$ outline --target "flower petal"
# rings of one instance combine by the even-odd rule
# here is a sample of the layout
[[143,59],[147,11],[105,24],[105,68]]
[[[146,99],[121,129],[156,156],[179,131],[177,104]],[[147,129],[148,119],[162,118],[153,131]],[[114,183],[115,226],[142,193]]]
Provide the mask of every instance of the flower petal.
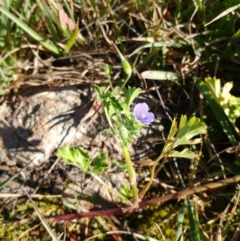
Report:
[[148,105],[145,103],[138,103],[134,108],[134,114],[140,114],[138,113],[142,114],[143,113],[147,113],[148,111]]
[[146,124],[150,124],[154,119],[154,114],[152,112],[148,112],[148,105],[145,103],[138,103],[134,108],[134,115],[137,120],[142,123]]
[[147,115],[144,119],[144,123],[147,124],[149,124],[154,121],[154,114],[152,112],[148,112],[150,113],[147,113]]

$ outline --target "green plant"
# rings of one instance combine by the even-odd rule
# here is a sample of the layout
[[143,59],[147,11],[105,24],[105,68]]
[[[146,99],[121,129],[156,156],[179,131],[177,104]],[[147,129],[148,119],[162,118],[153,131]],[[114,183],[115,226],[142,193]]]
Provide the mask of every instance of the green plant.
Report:
[[[114,88],[112,86],[110,78],[110,67],[106,66],[105,70],[112,90],[106,91],[104,87],[95,86],[95,87],[102,102],[104,111],[110,128],[104,131],[110,133],[116,138],[120,146],[121,146],[129,177],[129,181],[132,191],[133,198],[132,203],[133,206],[138,206],[139,198],[136,173],[133,167],[131,159],[129,154],[128,147],[131,143],[133,135],[139,135],[141,129],[150,124],[154,119],[154,114],[148,111],[148,107],[146,103],[140,103],[135,106],[133,112],[131,109],[131,105],[136,97],[141,93],[141,89],[139,88],[130,87],[126,88],[125,85],[132,72],[131,67],[127,60],[121,55],[120,55],[125,73],[128,75],[125,81],[122,81],[118,87]],[[160,156],[156,159],[152,168],[150,180],[146,186],[142,191],[140,195],[141,200],[151,185],[155,174],[156,174],[155,170],[160,161],[169,157],[185,158],[192,159],[197,158],[197,154],[196,154],[188,148],[186,148],[181,151],[174,150],[179,146],[194,145],[201,142],[201,138],[193,139],[192,138],[200,134],[206,134],[206,125],[197,118],[193,117],[188,120],[186,116],[182,116],[180,120],[179,129],[177,126],[176,120],[174,120],[164,147]],[[101,154],[92,161],[92,167],[87,151],[81,148],[63,147],[58,150],[57,156],[64,158],[64,159],[67,164],[78,166],[83,172],[93,175],[96,179],[98,174],[107,166],[103,159],[107,159],[105,155]],[[162,162],[161,167],[164,163],[166,162]]]
[[[48,51],[56,55],[61,55],[64,53],[68,53],[74,44],[78,41],[84,41],[75,22],[74,23],[72,12],[66,0],[64,3],[68,12],[68,16],[62,7],[53,2],[49,6],[43,1],[37,1],[37,3],[33,17],[32,16],[32,9],[33,2],[29,0],[27,1],[13,1],[3,0],[3,2],[0,6],[0,23],[1,27],[0,34],[0,46],[2,50],[0,62],[0,94],[2,94],[4,89],[10,85],[22,80],[20,76],[22,69],[22,63],[25,56],[30,45],[26,37],[26,36],[30,36],[32,40],[39,44]],[[43,34],[38,28],[41,22],[45,24],[42,28],[46,28],[48,35],[42,30]],[[64,44],[62,42],[64,37],[66,39]]]

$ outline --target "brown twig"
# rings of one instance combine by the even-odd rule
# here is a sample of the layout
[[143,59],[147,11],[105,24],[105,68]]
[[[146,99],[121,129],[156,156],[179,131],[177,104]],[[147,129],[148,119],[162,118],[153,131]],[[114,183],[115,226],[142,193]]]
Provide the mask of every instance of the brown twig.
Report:
[[74,213],[72,214],[62,215],[48,219],[49,222],[57,222],[65,220],[69,220],[76,219],[84,217],[94,217],[115,215],[122,215],[131,214],[135,212],[140,208],[144,208],[149,205],[162,203],[170,200],[179,199],[185,197],[185,196],[210,190],[225,186],[231,184],[236,183],[240,181],[240,175],[238,175],[233,177],[222,180],[212,183],[208,183],[204,185],[197,187],[188,188],[184,190],[171,194],[166,195],[161,197],[155,198],[148,200],[140,202],[138,208],[131,207],[127,208],[117,208],[105,210],[100,210],[81,213]]

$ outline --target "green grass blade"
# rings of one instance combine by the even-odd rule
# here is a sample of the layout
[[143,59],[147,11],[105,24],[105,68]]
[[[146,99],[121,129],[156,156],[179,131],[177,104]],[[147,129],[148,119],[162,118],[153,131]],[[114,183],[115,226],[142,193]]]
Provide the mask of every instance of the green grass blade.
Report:
[[188,217],[190,229],[190,233],[191,239],[193,241],[198,241],[202,240],[201,237],[200,231],[198,227],[199,226],[195,219],[194,220],[194,216],[191,204],[188,195],[186,198],[185,196],[186,206],[188,211],[187,214],[188,212]]
[[33,38],[37,41],[44,47],[48,50],[54,53],[55,54],[59,55],[61,52],[60,48],[56,45],[49,41],[48,41],[32,29],[25,23],[20,19],[15,16],[11,13],[9,12],[5,9],[1,7],[0,6],[0,11],[9,18],[13,21],[21,28]]
[[238,4],[236,5],[231,7],[227,9],[220,14],[204,26],[205,27],[214,22],[220,19],[221,18],[222,18],[228,14],[234,11],[240,7],[240,4]]
[[180,238],[183,232],[183,228],[184,214],[184,209],[186,208],[182,208],[178,214],[177,217],[177,222],[178,226],[177,224],[177,229],[175,241],[178,241]]
[[26,166],[23,168],[17,173],[11,177],[7,178],[7,179],[0,183],[0,190],[4,187],[10,182],[16,178],[20,173],[21,172],[23,172],[28,166],[29,165]]
[[15,179],[18,175],[19,174],[17,174],[13,176],[8,178],[7,179],[0,183],[0,189],[2,189],[4,187],[10,182]]
[[65,8],[66,8],[67,12],[70,16],[71,19],[74,19],[73,13],[70,6],[69,5],[68,1],[67,0],[63,0]]
[[177,42],[169,40],[170,41],[159,42],[149,43],[139,47],[132,52],[129,56],[130,57],[135,54],[142,50],[142,49],[149,48],[155,48],[172,47],[179,48],[183,46],[186,46],[187,44],[188,43],[182,40],[180,40]]
[[24,190],[26,194],[30,200],[32,204],[34,209],[36,212],[41,222],[45,228],[49,235],[53,241],[59,241],[59,240],[56,235],[47,222],[40,212],[30,196],[25,189]]
[[66,43],[65,48],[65,53],[68,53],[72,47],[76,42],[77,36],[78,38],[79,30],[77,26],[76,26],[70,37]]

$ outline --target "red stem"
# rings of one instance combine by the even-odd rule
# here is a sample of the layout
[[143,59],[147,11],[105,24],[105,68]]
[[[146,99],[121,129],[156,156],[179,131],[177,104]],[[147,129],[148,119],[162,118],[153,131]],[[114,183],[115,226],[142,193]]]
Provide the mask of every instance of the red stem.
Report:
[[48,219],[49,222],[54,221],[59,221],[76,219],[84,217],[91,217],[110,216],[115,215],[113,216],[131,214],[149,205],[161,203],[171,200],[176,199],[183,198],[184,196],[207,191],[234,183],[236,183],[240,181],[240,175],[238,175],[233,177],[222,180],[212,183],[208,183],[204,185],[198,187],[188,188],[184,190],[172,194],[168,194],[164,196],[140,202],[139,203],[138,207],[133,207],[117,208],[105,210],[100,210],[87,212],[70,214],[62,215]]

